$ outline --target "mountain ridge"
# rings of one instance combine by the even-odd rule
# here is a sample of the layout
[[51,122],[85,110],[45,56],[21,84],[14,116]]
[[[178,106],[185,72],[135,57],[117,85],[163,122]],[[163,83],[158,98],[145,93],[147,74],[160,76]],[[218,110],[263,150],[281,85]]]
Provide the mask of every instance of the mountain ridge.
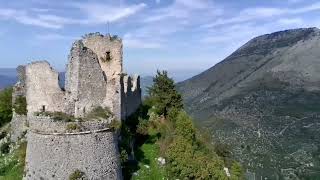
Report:
[[[316,137],[311,140],[303,135],[308,134],[316,136],[320,134],[318,130],[320,113],[320,85],[320,31],[316,28],[302,28],[277,32],[256,37],[246,43],[221,62],[192,78],[177,84],[177,88],[183,95],[187,110],[197,121],[201,126],[210,129],[215,139],[234,147],[233,154],[251,171],[262,177],[274,178],[287,176],[282,170],[292,168],[292,174],[298,177],[303,176],[298,172],[312,169],[306,165],[311,162],[316,168],[316,174],[320,174],[317,155],[320,148],[320,139]],[[304,151],[307,155],[302,155],[309,161],[299,164],[298,160],[287,160],[283,162],[283,157],[295,159],[290,154]],[[304,150],[302,145],[305,141],[307,147],[315,147],[311,150]],[[258,154],[265,155],[262,159]],[[245,151],[247,146],[251,151]],[[291,166],[284,164],[285,162]]]

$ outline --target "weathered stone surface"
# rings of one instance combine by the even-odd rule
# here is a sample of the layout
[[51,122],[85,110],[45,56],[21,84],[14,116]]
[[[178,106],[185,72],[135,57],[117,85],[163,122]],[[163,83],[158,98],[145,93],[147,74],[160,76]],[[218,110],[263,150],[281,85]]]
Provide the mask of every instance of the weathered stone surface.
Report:
[[122,79],[123,68],[122,65],[123,52],[122,47],[122,40],[118,38],[114,38],[109,35],[104,36],[98,33],[90,34],[84,37],[83,42],[84,46],[90,49],[97,54],[101,67],[107,78],[107,88],[105,101],[103,106],[109,107],[115,115],[120,121],[121,117],[121,97],[122,99],[121,93],[123,88]]
[[122,179],[121,174],[121,168],[119,160],[119,156],[117,146],[117,136],[112,132],[104,132],[76,135],[44,135],[29,131],[27,137],[28,141],[26,163],[26,175],[24,179],[33,180],[44,179],[49,180],[64,179],[62,180],[68,179],[71,174],[77,170],[79,170],[85,173],[86,177],[91,180],[111,180]]
[[[14,107],[13,110],[13,115],[12,119],[10,123],[11,127],[11,130],[10,135],[11,133],[10,140],[13,142],[17,142],[19,138],[21,138],[24,134],[26,130],[26,127],[25,127],[27,119],[26,115],[20,115],[16,113],[15,112]],[[12,103],[14,104],[18,96],[25,97],[26,95],[26,90],[25,86],[26,76],[25,66],[18,66],[17,71],[18,78],[18,82],[13,86],[12,99]]]
[[27,105],[28,115],[32,115],[36,112],[43,111],[59,112],[63,112],[64,108],[64,93],[59,86],[58,81],[58,73],[51,68],[48,62],[44,61],[39,61],[26,65],[26,93]]
[[[120,161],[117,146],[118,135],[107,128],[110,123],[113,119],[123,120],[131,114],[139,107],[141,100],[140,78],[136,76],[132,78],[124,75],[122,68],[122,44],[121,39],[109,36],[105,36],[96,33],[85,36],[82,40],[77,41],[73,44],[69,58],[69,62],[67,66],[65,92],[60,88],[58,82],[58,73],[53,70],[48,63],[44,61],[31,63],[26,66],[26,78],[25,82],[27,106],[28,111],[27,120],[29,124],[29,128],[27,138],[28,142],[26,156],[26,174],[25,179],[67,179],[74,171],[79,170],[85,173],[89,179],[122,179]],[[79,118],[83,117],[93,109],[98,106],[105,107],[109,107],[114,116],[108,119],[100,121],[73,122],[55,121],[51,117],[35,116],[35,112],[43,111],[56,112],[62,112]],[[70,125],[75,125],[78,127],[70,133]]]
[[74,115],[76,117],[83,117],[86,113],[91,111],[94,108],[102,105],[104,100],[106,96],[106,79],[100,66],[97,55],[91,50],[83,46],[82,41],[76,41],[73,45],[69,59],[69,63],[67,68],[66,79],[66,97],[67,101],[66,106],[66,113]]
[[51,118],[52,117],[42,116],[36,116],[34,117],[28,118],[29,129],[33,131],[39,132],[50,133],[64,133],[69,132],[68,126],[71,125],[76,125],[79,129],[75,130],[78,132],[83,131],[96,131],[109,128],[109,126],[110,122],[114,120],[114,117],[110,117],[109,119],[103,119],[95,121],[94,120],[90,121],[69,122],[61,121],[56,121]]
[[24,135],[27,130],[26,123],[27,125],[27,116],[25,115],[21,115],[14,113],[12,119],[10,123],[11,128],[10,137],[11,142],[16,142]]

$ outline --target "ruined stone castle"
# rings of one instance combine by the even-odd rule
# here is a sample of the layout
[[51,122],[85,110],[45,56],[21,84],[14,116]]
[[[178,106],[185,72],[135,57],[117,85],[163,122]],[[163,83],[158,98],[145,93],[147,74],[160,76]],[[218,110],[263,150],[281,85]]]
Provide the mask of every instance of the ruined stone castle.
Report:
[[[80,40],[73,43],[67,64],[64,87],[59,86],[59,74],[45,61],[38,61],[18,68],[19,82],[14,86],[13,101],[16,97],[25,96],[27,104],[27,115],[20,115],[14,112],[12,123],[13,130],[11,138],[15,142],[27,130],[27,145],[25,175],[24,179],[68,179],[72,173],[80,172],[88,179],[122,179],[118,148],[118,133],[110,128],[110,123],[124,120],[137,110],[141,102],[140,76],[129,76],[123,72],[123,49],[122,40],[116,36],[104,35],[94,33],[86,35]],[[105,119],[82,120],[85,116],[98,107],[110,109],[112,115]],[[74,117],[75,121],[58,121],[51,117],[44,112],[58,112]]]

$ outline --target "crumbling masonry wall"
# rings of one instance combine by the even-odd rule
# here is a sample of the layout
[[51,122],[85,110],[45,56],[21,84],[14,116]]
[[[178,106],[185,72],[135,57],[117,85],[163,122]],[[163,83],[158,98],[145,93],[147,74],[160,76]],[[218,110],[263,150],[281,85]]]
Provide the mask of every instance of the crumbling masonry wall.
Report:
[[87,48],[83,45],[82,41],[76,41],[73,45],[69,58],[69,62],[67,66],[66,81],[66,100],[65,111],[67,114],[71,114],[77,117],[83,117],[86,113],[91,111],[94,108],[102,105],[106,97],[106,88],[107,82],[99,63],[97,55],[91,50]]
[[[79,170],[85,173],[89,179],[121,179],[121,169],[118,149],[118,134],[105,127],[110,121],[106,122],[96,121],[95,120],[83,122],[72,122],[67,123],[62,121],[57,122],[49,117],[40,116],[36,116],[35,112],[43,111],[54,112],[62,112],[80,118],[84,116],[97,106],[105,107],[109,107],[114,116],[114,120],[124,120],[134,112],[139,106],[141,102],[141,97],[140,80],[139,76],[130,77],[123,73],[122,64],[122,40],[116,37],[112,37],[109,35],[104,36],[98,33],[87,35],[82,39],[74,43],[71,50],[66,75],[65,90],[61,89],[58,83],[58,73],[51,68],[48,62],[44,61],[28,64],[25,69],[25,87],[28,113],[27,118],[29,125],[29,129],[27,134],[26,171],[25,179],[67,179],[74,171]],[[81,127],[77,132],[70,133],[66,130],[73,123]]]
[[[10,139],[12,142],[16,142],[25,134],[27,121],[27,116],[23,114],[18,114],[16,113],[14,108],[13,107],[13,112],[12,119],[10,123],[11,129],[10,135]],[[12,104],[14,105],[18,97],[24,97],[26,96],[25,79],[26,81],[25,66],[18,66],[16,70],[17,70],[18,82],[13,86],[12,99]]]
[[127,75],[123,77],[124,85],[123,102],[123,107],[125,115],[122,116],[128,117],[138,109],[141,103],[141,95],[140,80],[140,76],[135,75],[135,76],[132,77]]
[[109,35],[104,36],[98,33],[89,34],[84,37],[82,41],[83,41],[84,46],[90,49],[97,54],[102,69],[105,74],[107,81],[107,87],[105,99],[103,106],[109,107],[118,119],[122,119],[121,112],[121,106],[122,98],[121,93],[123,90],[123,82],[122,75],[123,71],[122,60],[123,57],[122,40],[116,37],[112,37]]
[[32,116],[36,112],[43,111],[60,112],[64,112],[64,93],[61,89],[58,83],[58,72],[54,71],[47,61],[37,61],[39,62],[34,62],[26,66],[26,93],[27,105],[28,115]]

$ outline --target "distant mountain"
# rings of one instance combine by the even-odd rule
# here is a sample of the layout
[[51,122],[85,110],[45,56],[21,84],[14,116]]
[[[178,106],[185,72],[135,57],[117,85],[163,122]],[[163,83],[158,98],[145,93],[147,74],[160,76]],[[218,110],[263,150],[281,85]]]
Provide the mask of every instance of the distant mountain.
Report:
[[244,166],[257,179],[280,179],[284,178],[297,179],[320,179],[320,30],[316,28],[307,28],[282,31],[257,37],[245,44],[220,63],[200,74],[192,78],[177,84],[177,88],[183,95],[187,111],[195,118],[197,123],[210,130],[215,140],[230,145],[233,154]]
[[0,68],[0,89],[2,89],[6,87],[14,85],[17,80],[16,74],[16,70],[12,68]]

